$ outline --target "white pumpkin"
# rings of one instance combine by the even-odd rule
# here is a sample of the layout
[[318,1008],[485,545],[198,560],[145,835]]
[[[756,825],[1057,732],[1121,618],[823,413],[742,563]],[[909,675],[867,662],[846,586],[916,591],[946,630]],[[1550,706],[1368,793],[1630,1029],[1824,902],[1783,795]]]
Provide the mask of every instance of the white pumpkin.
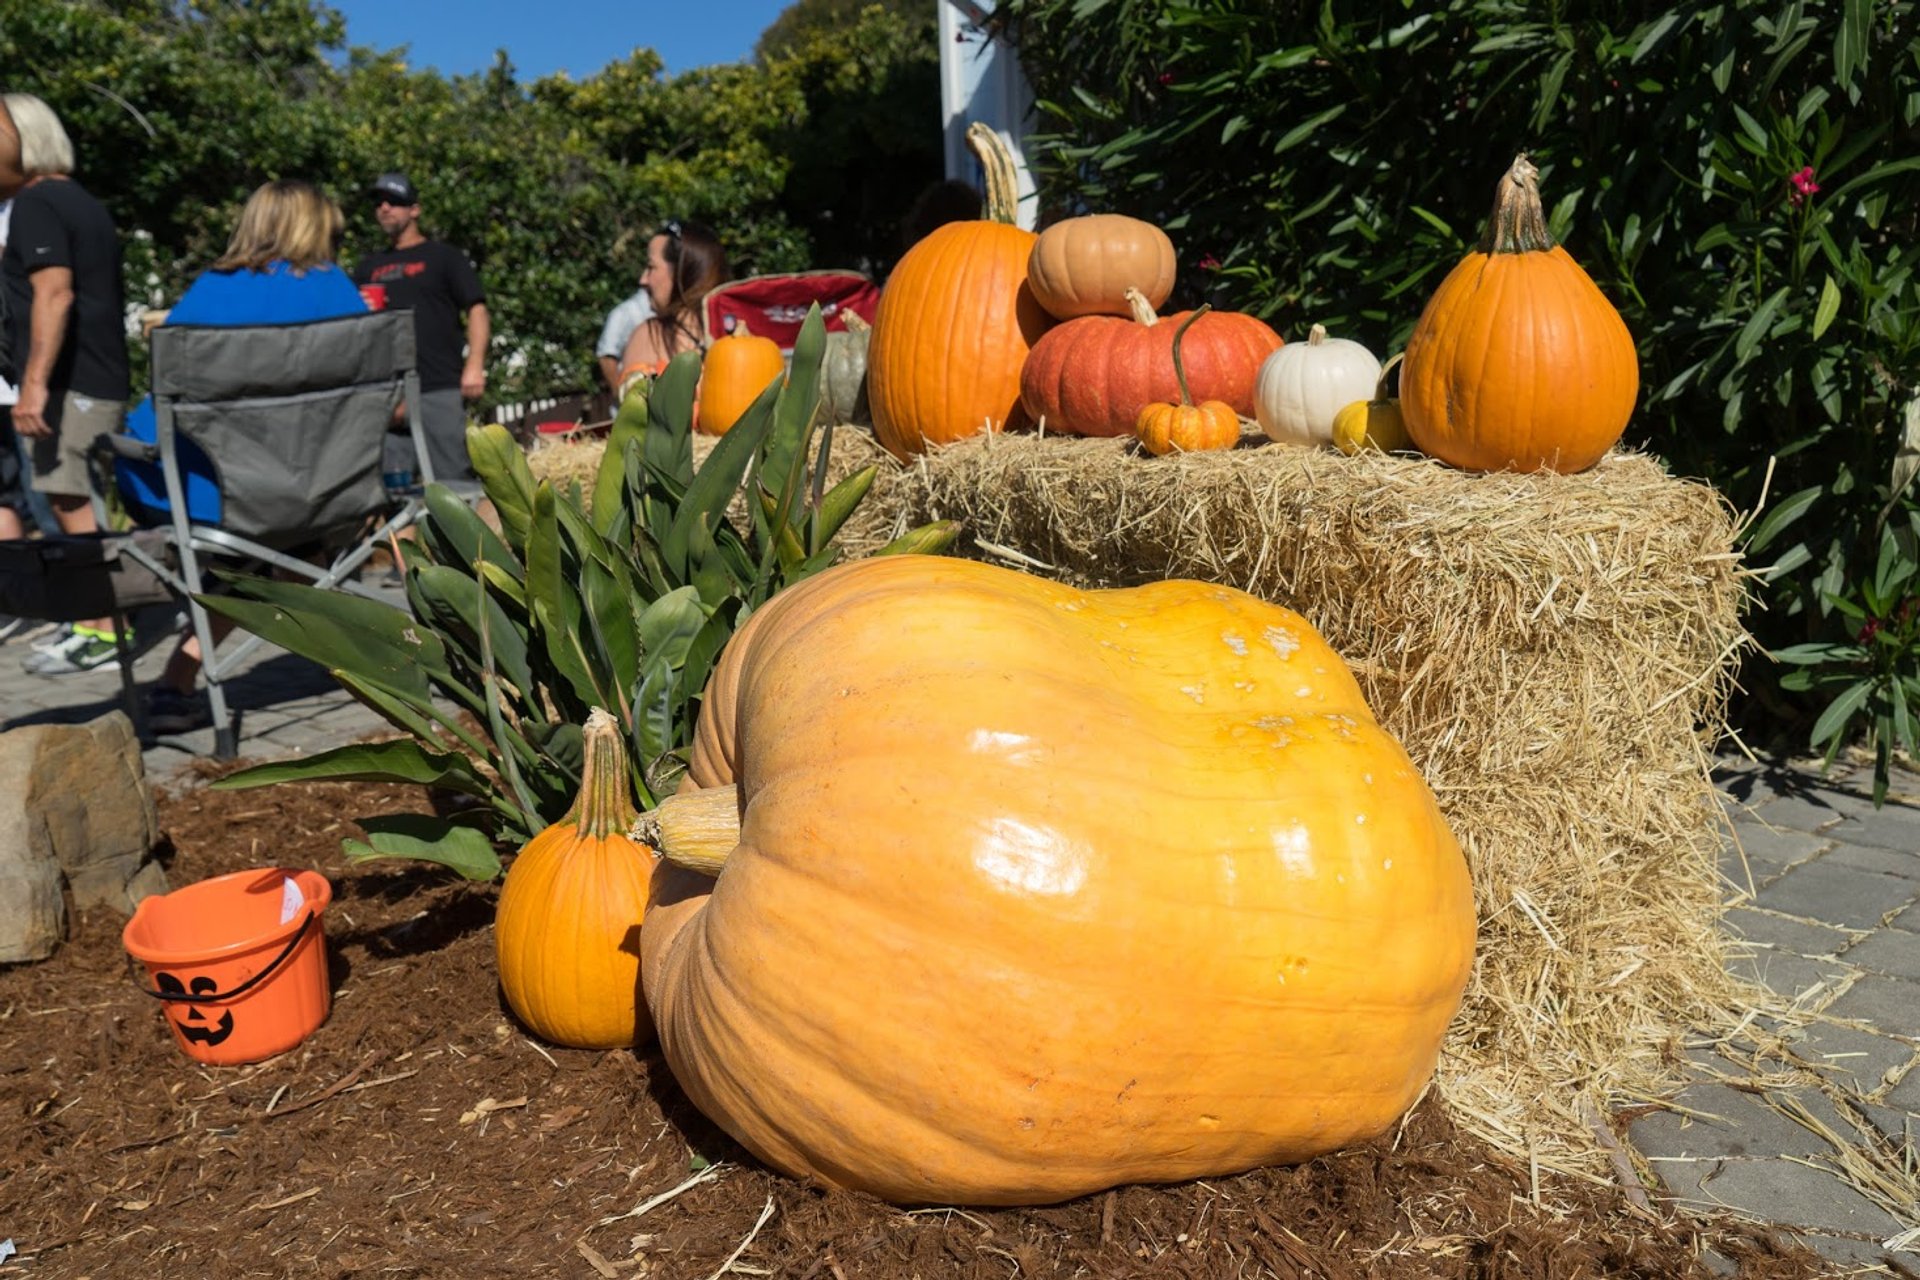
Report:
[[1306,342],[1286,344],[1267,357],[1258,372],[1254,392],[1255,417],[1267,436],[1274,441],[1315,446],[1332,445],[1334,418],[1346,404],[1371,398],[1382,370],[1379,360],[1361,344],[1347,339],[1329,338],[1323,325],[1313,324]]

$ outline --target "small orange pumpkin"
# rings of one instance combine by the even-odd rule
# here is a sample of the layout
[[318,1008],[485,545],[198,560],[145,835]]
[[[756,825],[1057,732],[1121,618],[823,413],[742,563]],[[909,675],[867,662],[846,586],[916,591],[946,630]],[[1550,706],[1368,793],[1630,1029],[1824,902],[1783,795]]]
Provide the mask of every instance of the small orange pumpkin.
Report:
[[1503,470],[1577,472],[1594,464],[1621,437],[1638,397],[1638,364],[1633,341],[1618,312],[1584,271],[1548,234],[1534,167],[1522,154],[1500,181],[1491,220],[1478,248],[1451,271],[1430,299],[1408,342],[1401,374],[1401,407],[1412,442],[1425,453],[1460,468],[1481,471]]
[[584,728],[584,759],[580,792],[570,812],[529,841],[510,866],[496,908],[495,937],[499,980],[511,1010],[529,1029],[552,1043],[581,1048],[617,1048],[651,1040],[654,1027],[639,996],[639,957],[636,934],[645,913],[654,861],[650,849],[628,837],[637,817],[630,795],[626,757],[618,724],[605,711],[595,707]]
[[1208,400],[1196,405],[1191,397],[1182,358],[1182,345],[1187,329],[1210,309],[1210,304],[1202,304],[1178,326],[1172,341],[1172,359],[1180,392],[1179,404],[1153,403],[1142,409],[1135,423],[1135,434],[1147,451],[1157,456],[1177,451],[1187,452],[1233,448],[1240,438],[1240,419],[1233,407],[1221,400]]
[[1064,219],[1041,232],[1029,257],[1028,277],[1036,299],[1056,320],[1096,314],[1131,315],[1127,291],[1136,288],[1154,309],[1163,305],[1173,289],[1177,264],[1172,241],[1157,225],[1119,214],[1094,214]]
[[714,341],[703,357],[696,429],[703,434],[718,436],[730,429],[768,386],[786,373],[785,359],[777,342],[740,328]]

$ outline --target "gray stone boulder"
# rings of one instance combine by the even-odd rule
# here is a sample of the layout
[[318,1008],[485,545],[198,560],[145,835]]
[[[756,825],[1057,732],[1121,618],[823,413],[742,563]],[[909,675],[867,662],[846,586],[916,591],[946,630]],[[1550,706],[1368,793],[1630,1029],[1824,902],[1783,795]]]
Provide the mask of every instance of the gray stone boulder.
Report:
[[150,857],[158,838],[157,816],[132,722],[117,710],[84,725],[31,725],[0,733],[0,963],[38,960],[50,955],[65,933],[68,894],[77,910],[106,907],[127,915],[141,898],[167,890],[164,872]]

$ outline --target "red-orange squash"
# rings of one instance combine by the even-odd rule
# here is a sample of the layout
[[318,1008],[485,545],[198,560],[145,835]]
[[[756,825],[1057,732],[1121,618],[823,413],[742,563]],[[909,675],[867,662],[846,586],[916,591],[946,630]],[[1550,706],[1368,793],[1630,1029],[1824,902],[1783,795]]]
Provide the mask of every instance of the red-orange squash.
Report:
[[1547,229],[1535,167],[1522,155],[1499,183],[1493,214],[1477,251],[1464,258],[1438,286],[1409,339],[1401,372],[1401,407],[1408,433],[1422,452],[1463,469],[1578,472],[1598,461],[1621,437],[1638,397],[1639,375],[1634,343],[1619,313]]
[[869,406],[877,439],[899,458],[973,435],[1028,425],[1020,400],[1020,371],[1032,345],[1052,322],[1027,286],[1027,263],[1036,236],[1014,224],[1017,188],[1010,154],[994,130],[976,122],[967,133],[986,170],[988,218],[941,225],[906,252],[890,275],[876,314],[868,352]]
[[1155,309],[1165,303],[1175,282],[1176,260],[1172,242],[1158,226],[1119,214],[1092,214],[1061,220],[1041,232],[1031,251],[1028,269],[1033,294],[1050,315],[1062,320],[1097,314],[1127,316],[1132,312],[1125,292],[1136,288]]
[[717,338],[703,355],[696,428],[702,434],[718,436],[730,429],[771,383],[785,375],[786,366],[780,347],[772,340],[742,330]]
[[[1061,323],[1042,337],[1029,356],[1020,380],[1022,401],[1028,413],[1049,431],[1101,437],[1130,435],[1143,408],[1152,403],[1175,401],[1181,393],[1172,362],[1173,335],[1192,312],[1159,317],[1136,289],[1131,299],[1133,318],[1089,316]],[[1255,382],[1264,359],[1283,344],[1281,337],[1262,321],[1240,312],[1209,312],[1185,337],[1183,359],[1193,401],[1225,401],[1238,416],[1252,416]]]
[[784,1172],[906,1203],[1045,1203],[1123,1183],[1179,1180],[1304,1159],[1382,1132],[1425,1087],[1470,970],[1475,927],[1467,867],[1432,795],[1400,746],[1377,725],[1347,667],[1300,615],[1223,586],[1186,581],[1093,592],[961,559],[894,555],[833,568],[779,594],[732,639],[709,682],[687,778],[694,788],[732,787],[736,839],[715,879],[663,862],[642,931],[643,979],[666,1061],[694,1104],[757,1156]]

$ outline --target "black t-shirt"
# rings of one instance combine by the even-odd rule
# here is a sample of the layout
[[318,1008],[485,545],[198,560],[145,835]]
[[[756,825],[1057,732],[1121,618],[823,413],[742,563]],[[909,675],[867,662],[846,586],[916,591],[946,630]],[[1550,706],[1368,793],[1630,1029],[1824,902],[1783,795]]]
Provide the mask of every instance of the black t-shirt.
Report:
[[467,257],[458,250],[434,240],[410,247],[371,254],[357,262],[353,273],[356,283],[383,285],[388,309],[407,308],[413,310],[420,382],[423,391],[442,390],[459,386],[465,337],[459,313],[486,300],[478,277]]
[[12,361],[16,373],[23,374],[28,366],[34,271],[63,266],[72,272],[74,298],[64,339],[49,382],[54,394],[67,390],[105,400],[128,400],[130,387],[125,327],[121,253],[113,222],[106,208],[73,179],[47,178],[21,190],[14,199],[4,256],[0,258],[0,286],[6,290]]

